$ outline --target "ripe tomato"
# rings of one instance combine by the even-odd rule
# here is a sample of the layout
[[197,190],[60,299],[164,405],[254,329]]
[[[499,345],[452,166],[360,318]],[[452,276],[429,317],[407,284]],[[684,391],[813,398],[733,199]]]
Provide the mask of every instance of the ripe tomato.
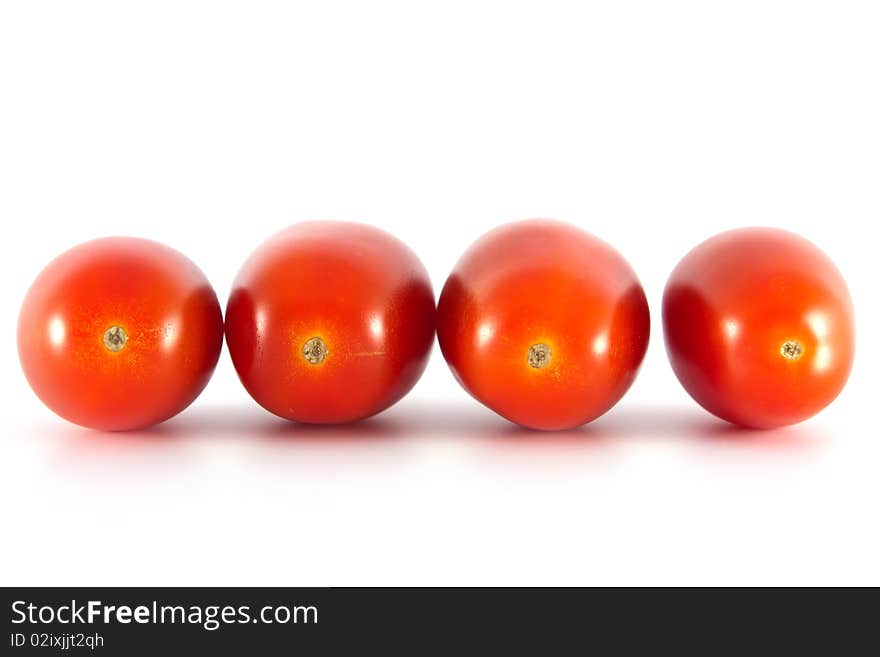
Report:
[[402,242],[375,227],[353,223],[322,221],[297,224],[268,239],[246,262],[236,278],[227,308],[226,335],[230,353],[241,381],[253,398],[269,411],[285,418],[311,423],[341,423],[369,417],[394,404],[414,386],[426,366],[435,335],[435,305],[428,274],[416,255]]
[[438,333],[441,349],[456,378],[472,396],[501,415],[518,424],[537,429],[564,429],[582,425],[609,410],[622,396],[634,380],[647,348],[650,328],[649,313],[644,291],[631,267],[613,248],[591,235],[571,225],[549,220],[529,220],[502,226],[481,237],[462,257],[444,286],[438,307]]
[[23,370],[33,390],[50,409],[71,422],[101,430],[126,430],[146,427],[170,418],[188,406],[205,387],[218,361],[223,335],[221,310],[216,295],[203,273],[181,253],[155,242],[133,238],[105,238],[82,244],[58,256],[39,275],[25,297],[18,323],[18,349]]
[[844,279],[828,257],[809,241],[783,230],[764,228],[731,230],[707,240],[688,253],[671,274],[664,293],[663,316],[667,352],[676,375],[690,395],[708,411],[732,423],[755,428],[771,428],[796,423],[816,414],[836,397],[845,384],[853,362],[854,332],[851,300]]

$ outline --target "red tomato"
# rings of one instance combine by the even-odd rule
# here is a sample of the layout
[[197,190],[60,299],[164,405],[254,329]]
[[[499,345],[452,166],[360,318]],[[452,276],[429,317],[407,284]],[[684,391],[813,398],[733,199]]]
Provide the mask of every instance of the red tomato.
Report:
[[106,238],[82,244],[60,255],[41,272],[25,297],[18,323],[18,349],[23,370],[34,391],[49,408],[72,423],[103,430],[125,430],[147,427],[172,417],[188,406],[205,387],[216,365],[222,345],[222,316],[217,297],[203,273],[181,253],[158,243],[137,238]]
[[700,244],[683,258],[669,278],[663,298],[663,318],[667,351],[675,373],[687,391],[706,410],[732,423],[755,428],[770,428],[797,423],[817,413],[836,397],[846,382],[853,362],[854,332],[851,298],[842,276],[826,255],[810,242],[794,234],[777,229],[751,228],[725,232]]
[[414,253],[396,238],[374,227],[353,223],[323,221],[297,224],[270,238],[250,257],[237,276],[227,308],[226,334],[229,350],[240,379],[253,398],[266,409],[284,418],[311,423],[342,423],[374,415],[398,401],[414,386],[425,368],[434,339],[435,303],[427,271]]
[[479,401],[511,421],[531,428],[552,430],[576,427],[606,413],[623,395],[634,380],[647,348],[650,328],[649,313],[644,291],[631,267],[612,247],[574,226],[547,220],[529,220],[502,226],[483,236],[462,256],[445,285],[438,307],[438,336],[443,354],[461,385]]

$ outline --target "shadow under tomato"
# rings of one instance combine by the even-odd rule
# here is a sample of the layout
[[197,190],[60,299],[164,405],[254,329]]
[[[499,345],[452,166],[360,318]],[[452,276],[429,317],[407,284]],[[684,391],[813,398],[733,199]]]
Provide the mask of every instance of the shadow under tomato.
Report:
[[338,425],[328,424],[310,424],[294,422],[281,419],[270,430],[263,433],[260,437],[283,442],[328,442],[347,443],[382,442],[397,439],[405,436],[405,428],[396,423],[384,418],[381,415],[351,423]]
[[486,441],[501,443],[508,442],[512,445],[541,444],[549,446],[558,445],[581,445],[595,442],[599,437],[589,425],[561,431],[542,431],[523,427],[509,421],[470,399],[462,402],[426,402],[414,401],[408,404],[404,401],[399,406],[387,411],[388,421],[396,424],[403,434],[419,437],[458,440],[465,442]]
[[90,481],[111,483],[131,480],[148,472],[172,473],[190,470],[197,465],[198,459],[185,435],[164,424],[143,430],[123,432],[109,432],[93,430],[65,423],[37,429],[34,437],[51,441],[53,447],[48,453],[48,459],[59,473]]
[[707,423],[701,434],[706,440],[714,443],[735,446],[762,448],[788,448],[792,449],[809,448],[819,445],[824,437],[822,433],[808,424],[801,424],[772,429],[757,429],[742,427],[719,420],[712,420]]
[[795,426],[772,430],[757,430],[737,426],[717,418],[698,407],[630,406],[622,405],[588,426],[612,439],[642,438],[662,440],[694,442],[712,446],[784,448],[798,449],[813,447],[822,437],[820,432],[806,425]]
[[514,425],[474,402],[469,409],[459,408],[459,404],[424,404],[416,402],[392,413],[395,421],[408,427],[403,433],[466,439],[475,438],[513,445],[577,446],[624,445],[633,440],[683,442],[711,447],[748,448],[773,450],[784,449],[809,449],[821,444],[824,437],[822,431],[807,423],[773,430],[756,430],[736,426],[719,419],[697,407],[642,406],[622,404],[592,422],[570,430],[554,431],[534,430]]
[[376,416],[355,423],[339,425],[319,425],[298,423],[279,418],[254,405],[223,405],[195,406],[169,421],[145,430],[126,432],[100,432],[65,424],[39,431],[62,439],[69,448],[82,452],[125,453],[178,451],[193,440],[269,441],[273,443],[328,443],[375,444],[399,440],[441,439],[467,442],[488,441],[501,445],[562,446],[595,446],[611,442],[622,444],[635,439],[700,442],[719,446],[786,449],[808,448],[821,442],[822,435],[808,424],[765,431],[741,428],[717,419],[698,408],[620,405],[595,421],[574,429],[559,431],[539,431],[517,426],[477,403],[468,400],[404,401]]
[[226,437],[293,442],[298,441],[331,441],[354,442],[390,440],[401,436],[405,428],[390,420],[383,414],[355,422],[343,424],[313,424],[296,422],[276,416],[255,405],[222,406],[214,405],[192,409],[157,427],[167,435],[172,435],[201,438],[221,438]]

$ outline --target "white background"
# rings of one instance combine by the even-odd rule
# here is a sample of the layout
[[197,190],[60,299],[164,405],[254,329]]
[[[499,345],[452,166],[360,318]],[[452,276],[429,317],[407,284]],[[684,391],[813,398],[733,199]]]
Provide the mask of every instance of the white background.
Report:
[[[876,224],[880,214],[880,7],[874,2],[445,2],[149,2],[4,2],[0,7],[0,220],[3,226],[0,459],[0,580],[4,584],[208,585],[449,584],[880,584],[880,441],[877,425],[878,320]],[[122,435],[95,433],[66,424],[40,405],[20,373],[15,346],[17,309],[31,280],[53,256],[81,241],[114,233],[162,240],[198,262],[224,302],[239,263],[268,235],[297,220],[324,218],[367,221],[395,233],[424,258],[437,292],[459,255],[478,235],[501,223],[535,215],[572,220],[616,246],[637,269],[651,301],[654,334],[641,375],[623,401],[607,415],[579,431],[551,434],[519,431],[470,399],[451,377],[437,348],[425,377],[399,406],[361,425],[322,430],[284,423],[261,410],[239,385],[225,350],[213,381],[192,408],[153,431]],[[714,420],[694,404],[672,376],[663,348],[658,306],[666,277],[685,251],[720,230],[745,225],[776,225],[797,231],[819,244],[843,270],[855,299],[860,340],[852,379],[840,399],[814,420],[783,431],[744,434]]]

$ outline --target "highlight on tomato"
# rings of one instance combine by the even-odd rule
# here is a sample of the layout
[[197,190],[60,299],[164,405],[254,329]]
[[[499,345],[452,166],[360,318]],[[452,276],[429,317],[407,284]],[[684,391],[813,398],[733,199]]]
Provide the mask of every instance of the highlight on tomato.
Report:
[[504,225],[479,238],[461,257],[445,284],[438,305],[438,336],[441,350],[456,379],[477,400],[512,422],[534,429],[553,430],[573,428],[597,418],[616,404],[633,383],[648,346],[651,325],[645,293],[633,269],[615,249],[582,229],[559,221],[534,219]]
[[854,326],[852,302],[844,278],[829,258],[815,245],[794,233],[772,228],[746,228],[720,233],[697,246],[681,260],[670,276],[663,296],[663,319],[666,349],[675,374],[689,394],[710,413],[737,425],[754,428],[772,428],[793,424],[811,417],[832,402],[845,385],[854,359]]
[[95,240],[76,246],[53,260],[38,276],[27,293],[20,312],[17,335],[19,355],[24,374],[36,394],[54,413],[74,423],[91,428],[115,431],[145,428],[166,420],[186,408],[206,386],[217,364],[223,340],[223,324],[220,306],[213,288],[198,267],[178,251],[146,239],[118,237]]
[[365,418],[382,411],[401,399],[417,383],[427,363],[435,335],[435,302],[428,274],[418,257],[400,240],[377,228],[359,223],[315,221],[294,225],[270,238],[251,255],[238,274],[227,306],[226,331],[228,347],[239,378],[252,397],[268,411],[287,419],[310,423],[345,423]]

